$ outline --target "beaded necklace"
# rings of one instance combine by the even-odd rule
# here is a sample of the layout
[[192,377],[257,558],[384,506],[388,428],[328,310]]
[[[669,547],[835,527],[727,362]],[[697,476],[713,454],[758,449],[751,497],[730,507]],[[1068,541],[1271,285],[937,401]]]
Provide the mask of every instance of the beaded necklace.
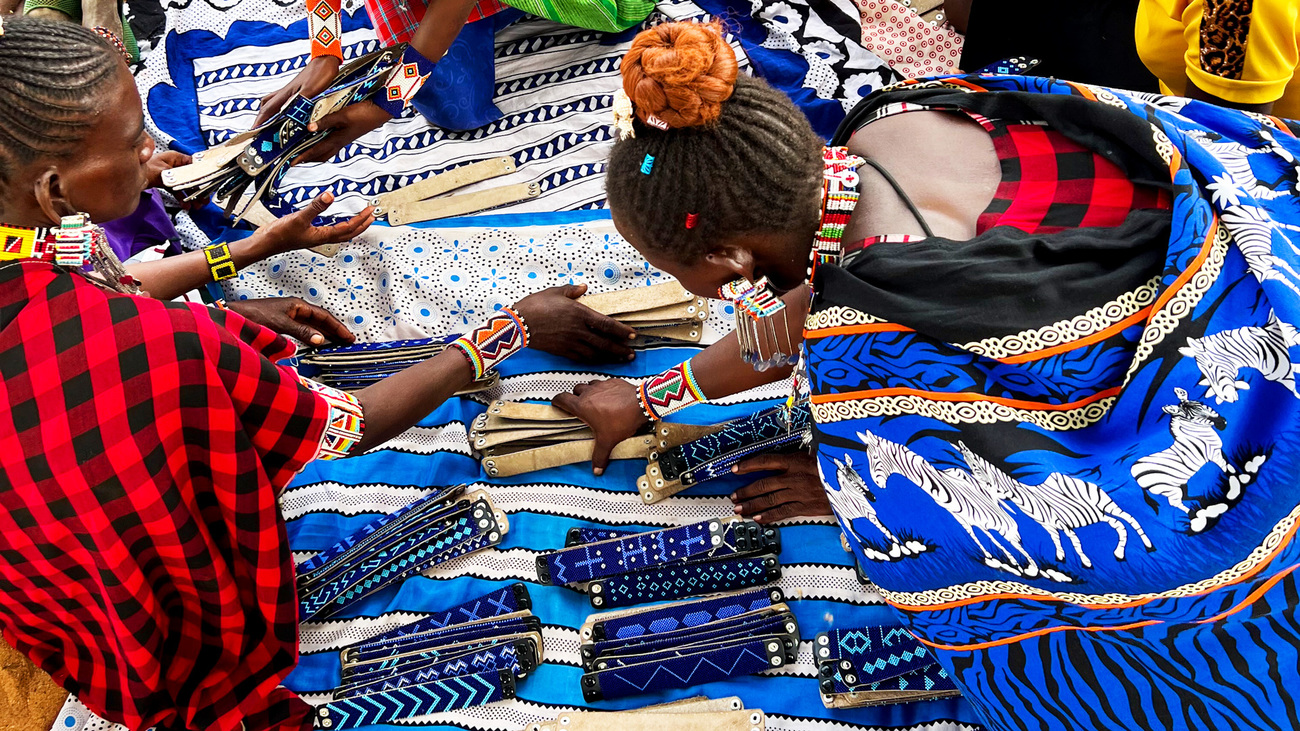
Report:
[[0,262],[31,259],[50,262],[60,266],[79,269],[89,264],[95,275],[87,275],[92,281],[114,291],[133,294],[139,293],[138,282],[126,272],[100,228],[91,224],[88,216],[81,213],[63,217],[58,228],[42,227],[38,228],[18,226],[0,223]]

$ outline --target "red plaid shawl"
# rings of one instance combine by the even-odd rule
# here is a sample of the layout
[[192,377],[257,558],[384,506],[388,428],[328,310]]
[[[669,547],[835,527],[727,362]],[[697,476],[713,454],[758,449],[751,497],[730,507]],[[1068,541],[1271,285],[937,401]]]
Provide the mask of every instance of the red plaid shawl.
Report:
[[286,340],[232,313],[105,292],[80,276],[37,261],[0,267],[0,546],[0,624],[7,639],[99,715],[134,728],[238,729],[310,728],[309,706],[278,684],[297,661],[297,621],[293,567],[276,495],[316,452],[329,406],[273,361],[292,353]]

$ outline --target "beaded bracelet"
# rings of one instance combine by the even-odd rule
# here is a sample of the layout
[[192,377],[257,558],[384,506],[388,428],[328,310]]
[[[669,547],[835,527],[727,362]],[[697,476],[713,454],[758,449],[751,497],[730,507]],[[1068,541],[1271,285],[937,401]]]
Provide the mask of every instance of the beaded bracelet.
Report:
[[428,59],[408,43],[389,80],[372,95],[371,101],[395,118],[400,116],[411,100],[429,77],[436,63]]
[[238,273],[229,246],[223,243],[218,243],[204,248],[205,257],[210,270],[210,274],[214,282],[218,282],[235,277]]
[[332,56],[342,59],[340,4],[339,0],[314,0],[310,5],[311,9],[308,16],[311,45],[311,57]]
[[450,347],[460,350],[470,363],[475,381],[481,379],[486,372],[494,368],[507,358],[527,346],[529,338],[528,328],[523,319],[510,307],[502,307],[498,316],[494,317],[485,324],[451,343]]
[[659,420],[668,415],[685,408],[707,400],[694,377],[690,361],[688,360],[658,375],[645,379],[639,387],[640,404],[644,415],[651,420]]
[[95,27],[91,30],[105,40],[117,50],[129,66],[132,61],[131,55],[122,39],[116,34],[104,27]]

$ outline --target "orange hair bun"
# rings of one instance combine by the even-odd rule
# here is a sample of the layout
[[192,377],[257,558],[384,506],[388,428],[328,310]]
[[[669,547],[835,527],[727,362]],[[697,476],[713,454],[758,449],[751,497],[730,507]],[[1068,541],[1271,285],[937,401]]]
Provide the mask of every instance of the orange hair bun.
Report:
[[623,89],[632,100],[636,115],[644,122],[656,127],[648,118],[654,117],[673,128],[705,125],[715,121],[721,115],[721,106],[733,93],[738,70],[735,52],[722,36],[719,25],[694,22],[670,22],[645,30],[637,35],[622,62]]

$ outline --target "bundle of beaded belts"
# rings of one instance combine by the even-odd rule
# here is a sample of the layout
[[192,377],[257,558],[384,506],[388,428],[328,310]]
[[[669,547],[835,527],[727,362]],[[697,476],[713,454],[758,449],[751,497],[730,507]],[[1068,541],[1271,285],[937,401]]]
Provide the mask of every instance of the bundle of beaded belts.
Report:
[[566,585],[585,591],[593,608],[604,609],[752,587],[780,579],[780,537],[777,529],[733,516],[649,532],[579,528],[568,534],[565,548],[537,557],[538,580],[545,585]]
[[646,473],[638,482],[638,492],[646,504],[656,503],[689,487],[728,474],[733,465],[756,454],[791,452],[806,447],[811,437],[810,408],[806,404],[793,407],[780,406],[758,412],[748,417],[719,425],[711,432],[692,441],[666,447],[650,458]]
[[681,688],[784,666],[794,661],[800,640],[799,626],[778,588],[763,588],[717,595],[691,601],[591,615],[580,630],[583,667],[586,672],[580,680],[584,698],[589,702],[668,689]]
[[667,703],[620,711],[565,711],[552,721],[537,723],[528,727],[526,731],[609,731],[614,728],[620,731],[663,731],[666,727],[678,731],[766,731],[766,715],[759,709],[746,710],[742,701],[737,697],[714,699],[697,697]]
[[524,585],[516,583],[430,615],[342,650],[341,655],[341,683],[333,692],[331,701],[316,708],[315,727],[334,731],[345,731],[356,727],[393,722],[428,713],[450,711],[515,697],[515,686],[543,661],[543,645],[540,620],[531,614],[531,599]]
[[296,584],[299,601],[300,621],[323,620],[335,615],[376,591],[459,556],[499,544],[508,529],[506,515],[496,509],[487,493],[482,491],[466,492],[464,485],[441,489],[367,525],[338,543],[298,566]]
[[[590,460],[594,449],[594,433],[580,419],[548,404],[495,401],[471,425],[469,436],[471,447],[480,458],[484,471],[491,477],[505,477]],[[697,438],[712,431],[715,427],[657,423],[649,433],[624,440],[616,445],[611,455],[613,459],[655,459],[662,450]]]
[[[347,391],[359,390],[441,353],[447,346],[440,338],[427,338],[373,343],[361,343],[345,346],[317,349],[299,357],[300,373],[327,385]],[[499,377],[495,370],[490,370],[457,394],[480,393],[497,385]]]
[[824,705],[829,708],[851,708],[931,700],[960,695],[960,691],[946,671],[937,662],[932,652],[901,625],[877,625],[858,628],[834,629],[817,635],[814,646],[820,688]]
[[694,295],[687,291],[676,281],[656,285],[589,295],[579,298],[579,302],[597,311],[632,327],[637,331],[638,339],[635,345],[657,340],[697,343],[702,339],[704,321],[708,319],[710,312],[708,300]]

